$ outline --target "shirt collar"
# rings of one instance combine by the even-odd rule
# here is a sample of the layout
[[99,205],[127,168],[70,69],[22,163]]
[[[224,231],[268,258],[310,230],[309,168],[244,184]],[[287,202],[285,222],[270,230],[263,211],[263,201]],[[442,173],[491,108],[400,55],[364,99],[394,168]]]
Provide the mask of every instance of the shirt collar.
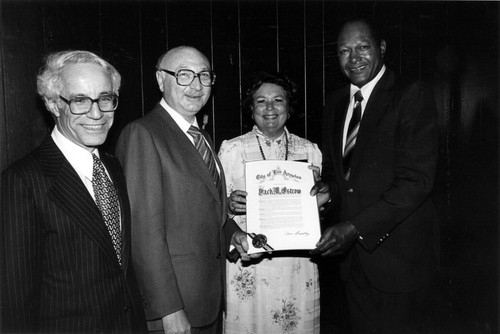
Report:
[[[51,136],[57,146],[71,165],[75,170],[80,177],[84,177],[92,181],[93,161],[92,154],[87,150],[80,146],[76,144],[67,138],[58,130],[57,126],[55,126],[51,134]],[[91,153],[95,153],[99,157],[98,149],[93,149],[95,150]]]
[[374,88],[385,72],[386,68],[385,64],[384,64],[379,72],[375,77],[375,78],[360,88],[352,84],[350,86],[350,93],[351,101],[356,91],[360,90],[363,97],[363,102],[366,104]]
[[187,132],[191,125],[195,126],[199,128],[196,117],[194,119],[193,124],[191,124],[183,117],[166,103],[166,101],[162,98],[160,102],[160,104],[169,114],[184,133],[188,133]]
[[254,125],[252,131],[257,135],[258,135],[268,141],[275,141],[280,140],[285,136],[285,132],[288,138],[290,137],[289,133],[285,125],[284,128],[284,132],[278,137],[274,139],[271,139],[269,138],[258,129],[257,125]]

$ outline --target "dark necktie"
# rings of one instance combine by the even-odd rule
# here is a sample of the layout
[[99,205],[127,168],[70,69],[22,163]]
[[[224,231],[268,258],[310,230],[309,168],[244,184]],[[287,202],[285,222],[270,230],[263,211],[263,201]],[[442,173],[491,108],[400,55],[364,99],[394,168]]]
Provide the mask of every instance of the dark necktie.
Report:
[[93,160],[93,171],[92,182],[96,203],[101,212],[106,225],[110,234],[119,262],[121,263],[121,239],[119,202],[117,192],[113,184],[106,174],[104,167],[100,159],[94,154],[92,154]]
[[343,158],[343,167],[345,179],[348,180],[350,175],[350,162],[356,142],[356,140],[360,124],[361,118],[361,102],[363,99],[360,89],[354,95],[355,102],[351,119],[349,123],[348,129],[344,151]]
[[191,125],[187,132],[193,137],[195,146],[198,151],[206,164],[212,176],[214,183],[219,191],[221,187],[219,174],[217,170],[216,163],[213,154],[211,150],[208,146],[202,134],[199,129]]

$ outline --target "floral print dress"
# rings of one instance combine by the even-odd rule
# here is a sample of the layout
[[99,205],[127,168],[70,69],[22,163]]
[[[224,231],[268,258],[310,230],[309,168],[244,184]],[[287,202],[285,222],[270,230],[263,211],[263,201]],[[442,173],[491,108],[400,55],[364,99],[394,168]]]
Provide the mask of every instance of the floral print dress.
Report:
[[[320,313],[320,297],[317,265],[311,261],[307,251],[296,251],[294,252],[276,252],[270,255],[266,254],[258,259],[246,263],[239,260],[235,263],[227,262],[227,305],[224,320],[224,334],[268,334],[279,333],[296,334],[319,333]],[[283,135],[273,140],[267,138],[255,125],[252,131],[239,137],[223,142],[218,155],[225,171],[228,196],[234,190],[245,190],[245,162],[250,161],[263,160],[256,135],[258,137],[266,160],[284,160],[286,153],[286,135],[288,139],[288,160],[305,160],[321,168],[322,155],[316,144],[289,133],[286,127]],[[236,215],[234,219],[242,229],[246,231],[246,216]]]

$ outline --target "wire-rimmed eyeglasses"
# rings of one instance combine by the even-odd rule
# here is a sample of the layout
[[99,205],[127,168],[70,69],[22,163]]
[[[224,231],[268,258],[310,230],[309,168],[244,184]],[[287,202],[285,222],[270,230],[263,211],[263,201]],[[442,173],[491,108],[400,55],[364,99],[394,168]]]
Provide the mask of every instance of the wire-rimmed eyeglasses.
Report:
[[59,95],[59,98],[67,104],[69,105],[70,110],[72,114],[79,115],[86,114],[91,110],[93,103],[97,103],[98,106],[101,112],[111,112],[116,110],[118,105],[118,96],[112,94],[107,95],[103,95],[95,99],[85,96],[80,96],[74,97],[69,100]]
[[178,85],[183,86],[188,86],[193,82],[196,77],[198,77],[200,82],[202,86],[209,87],[214,85],[216,76],[215,73],[207,70],[201,71],[197,73],[191,70],[187,69],[182,69],[175,72],[164,69],[159,68],[158,70],[166,73],[175,77]]

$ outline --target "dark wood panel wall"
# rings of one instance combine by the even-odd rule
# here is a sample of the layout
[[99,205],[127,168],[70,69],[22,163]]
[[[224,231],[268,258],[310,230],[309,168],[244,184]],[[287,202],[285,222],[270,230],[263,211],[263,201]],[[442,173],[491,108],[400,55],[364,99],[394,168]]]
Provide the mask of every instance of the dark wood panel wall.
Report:
[[106,149],[112,151],[121,129],[129,122],[146,114],[161,99],[154,74],[157,58],[168,48],[181,44],[197,46],[210,60],[217,76],[212,98],[202,112],[208,116],[207,130],[212,134],[217,146],[224,140],[240,135],[251,128],[253,122],[241,109],[240,101],[248,78],[258,70],[283,71],[296,81],[300,88],[300,106],[287,125],[291,131],[320,144],[321,115],[326,95],[345,82],[337,67],[335,39],[337,26],[342,19],[354,15],[366,15],[384,23],[388,43],[387,64],[399,74],[420,77],[433,86],[439,111],[440,135],[440,161],[436,186],[436,200],[442,216],[442,261],[450,316],[467,319],[467,324],[479,333],[498,328],[498,109],[498,70],[499,4],[495,2],[340,1],[280,0],[258,1],[236,0],[186,1],[182,0],[101,0],[83,1],[61,0],[2,0],[0,4],[1,16],[0,63],[0,170],[33,149],[52,128],[52,121],[36,93],[36,74],[46,53],[66,49],[86,49],[98,53],[115,65],[123,78],[119,107]]

